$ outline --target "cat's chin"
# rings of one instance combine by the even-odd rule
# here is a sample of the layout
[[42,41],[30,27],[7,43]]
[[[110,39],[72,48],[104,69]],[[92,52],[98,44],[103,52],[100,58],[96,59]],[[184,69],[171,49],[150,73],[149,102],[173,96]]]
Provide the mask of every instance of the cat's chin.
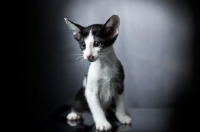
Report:
[[88,59],[89,62],[94,62],[98,60],[99,59]]
[[97,60],[87,60],[90,62],[95,62]]

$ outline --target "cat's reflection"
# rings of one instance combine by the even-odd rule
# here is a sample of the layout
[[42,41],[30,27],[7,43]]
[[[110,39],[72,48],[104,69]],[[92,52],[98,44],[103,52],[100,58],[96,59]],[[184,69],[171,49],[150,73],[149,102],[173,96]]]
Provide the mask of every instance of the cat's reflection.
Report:
[[[96,129],[94,124],[90,126],[84,124],[84,120],[82,118],[81,120],[77,120],[71,121],[72,120],[67,120],[67,122],[70,126],[74,128],[74,132],[80,132],[84,131],[85,132],[85,131],[90,132],[100,132],[97,130]],[[131,128],[131,124],[123,125],[125,124],[120,124],[114,121],[115,122],[110,121],[110,122],[112,125],[112,129],[106,132],[126,132],[130,130]]]
[[[78,120],[72,120],[74,121],[68,120],[67,121],[66,117],[53,114],[54,115],[49,116],[48,120],[50,121],[57,122],[67,123],[69,126],[73,128],[73,132],[100,132],[98,131],[97,131],[94,123],[90,125],[89,125],[85,123],[84,124],[84,119],[82,118]],[[131,124],[123,125],[125,124],[120,124],[118,120],[117,119],[114,114],[110,113],[109,113],[107,117],[106,117],[111,124],[112,125],[112,129],[109,131],[107,132],[126,132],[130,130],[131,128]]]

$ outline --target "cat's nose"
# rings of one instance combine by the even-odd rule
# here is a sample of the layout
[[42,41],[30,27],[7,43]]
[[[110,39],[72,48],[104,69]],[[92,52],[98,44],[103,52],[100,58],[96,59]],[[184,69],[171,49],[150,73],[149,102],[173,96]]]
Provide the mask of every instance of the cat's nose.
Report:
[[88,58],[86,59],[91,59],[92,58],[93,60],[94,56],[90,55],[85,56]]
[[91,55],[88,55],[86,56],[88,60],[89,59],[93,56]]

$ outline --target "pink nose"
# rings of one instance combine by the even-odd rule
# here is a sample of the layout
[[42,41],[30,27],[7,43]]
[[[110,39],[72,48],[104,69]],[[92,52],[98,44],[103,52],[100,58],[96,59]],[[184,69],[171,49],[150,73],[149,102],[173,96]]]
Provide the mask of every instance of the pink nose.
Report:
[[86,57],[88,58],[86,59],[90,59],[92,55],[87,55]]

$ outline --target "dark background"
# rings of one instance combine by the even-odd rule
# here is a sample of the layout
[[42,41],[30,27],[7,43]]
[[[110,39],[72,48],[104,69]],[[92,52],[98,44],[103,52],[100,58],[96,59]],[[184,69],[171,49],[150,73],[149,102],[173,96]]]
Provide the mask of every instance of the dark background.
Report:
[[169,130],[195,129],[196,123],[193,119],[198,119],[199,93],[200,84],[199,71],[199,7],[196,2],[186,1],[89,1],[45,1],[33,0],[31,1],[22,2],[19,6],[20,15],[19,20],[19,43],[15,53],[16,63],[15,82],[17,89],[17,94],[19,101],[17,108],[20,110],[22,128],[26,128],[27,131],[42,131],[56,130],[60,126],[52,127],[55,129],[48,129],[55,124],[46,124],[48,116],[57,108],[65,104],[75,96],[82,83],[82,79],[87,72],[89,62],[84,61],[80,63],[75,54],[81,54],[78,44],[74,39],[71,32],[68,28],[64,21],[65,17],[74,22],[86,26],[96,23],[105,23],[108,18],[114,14],[118,14],[121,20],[119,36],[114,46],[117,55],[124,67],[126,76],[125,83],[125,97],[126,105],[130,111],[145,109],[172,109],[177,110],[170,120],[171,124]]

